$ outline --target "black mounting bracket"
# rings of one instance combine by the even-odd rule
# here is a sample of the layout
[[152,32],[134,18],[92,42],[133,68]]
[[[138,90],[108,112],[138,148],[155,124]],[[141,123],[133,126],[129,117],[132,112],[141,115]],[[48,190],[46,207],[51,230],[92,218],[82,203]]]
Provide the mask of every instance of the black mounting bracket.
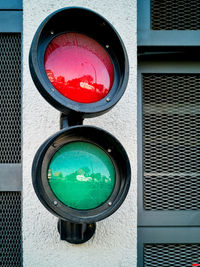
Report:
[[74,244],[81,244],[86,242],[94,235],[96,227],[96,223],[87,224],[85,223],[80,224],[74,223],[60,219],[59,218],[58,225],[58,231],[60,234],[60,239],[68,242]]
[[62,113],[61,112],[60,119],[60,129],[67,128],[71,126],[80,125],[84,124],[83,123],[83,119],[82,115],[75,113],[69,114],[71,115],[66,115]]

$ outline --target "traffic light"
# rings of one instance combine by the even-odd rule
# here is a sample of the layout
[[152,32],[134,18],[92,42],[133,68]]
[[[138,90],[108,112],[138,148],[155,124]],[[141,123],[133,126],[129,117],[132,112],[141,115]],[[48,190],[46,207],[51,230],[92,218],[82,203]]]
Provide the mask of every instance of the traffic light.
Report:
[[95,231],[95,223],[109,216],[119,208],[128,193],[131,172],[129,160],[125,150],[118,140],[112,135],[104,130],[96,127],[82,125],[84,118],[93,117],[100,115],[110,110],[119,100],[125,91],[128,79],[128,57],[121,38],[111,24],[101,16],[90,10],[82,8],[72,7],[59,10],[48,16],[39,27],[33,39],[29,57],[30,71],[35,85],[44,98],[52,105],[61,112],[61,130],[46,140],[38,150],[33,161],[32,172],[33,185],[38,198],[47,209],[59,218],[58,228],[62,240],[72,243],[83,243],[90,239]]

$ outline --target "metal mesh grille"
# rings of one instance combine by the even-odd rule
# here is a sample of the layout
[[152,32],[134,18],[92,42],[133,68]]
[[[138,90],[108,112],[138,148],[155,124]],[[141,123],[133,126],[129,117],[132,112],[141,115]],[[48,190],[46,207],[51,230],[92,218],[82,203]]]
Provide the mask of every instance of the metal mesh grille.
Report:
[[163,1],[157,0],[151,0],[151,14],[152,22],[151,20],[153,30],[199,30],[200,28],[200,1],[198,0],[161,0]]
[[21,194],[18,192],[0,192],[0,266],[21,266]]
[[21,159],[21,146],[20,131],[21,127],[20,123],[21,115],[21,39],[20,34],[0,34],[0,163],[20,163]]
[[147,210],[195,210],[200,209],[200,74],[143,74],[143,143],[144,177],[144,208]]
[[156,267],[160,266],[165,267],[172,267],[179,266],[190,267],[194,265],[192,264],[196,264],[200,263],[200,244],[149,244],[144,246],[144,267]]

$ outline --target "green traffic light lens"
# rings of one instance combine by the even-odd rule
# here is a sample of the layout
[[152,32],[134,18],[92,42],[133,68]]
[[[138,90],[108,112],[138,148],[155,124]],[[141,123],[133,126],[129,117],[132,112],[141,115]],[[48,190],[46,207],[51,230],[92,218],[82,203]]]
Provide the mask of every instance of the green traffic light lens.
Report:
[[86,142],[72,142],[63,146],[55,153],[50,162],[48,170],[48,179],[50,187],[54,194],[61,202],[70,207],[75,209],[82,210],[93,209],[105,203],[112,193],[115,185],[116,176],[114,166],[109,156],[101,149],[96,145]]

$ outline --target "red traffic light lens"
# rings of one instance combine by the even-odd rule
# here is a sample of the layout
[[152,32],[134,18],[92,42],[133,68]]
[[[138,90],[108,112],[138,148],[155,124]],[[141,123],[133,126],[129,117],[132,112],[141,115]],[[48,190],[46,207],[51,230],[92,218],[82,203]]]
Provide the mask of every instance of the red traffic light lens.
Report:
[[96,102],[104,98],[109,92],[113,84],[114,78],[114,71],[113,64],[106,50],[97,42],[93,39],[85,35],[79,33],[70,33],[62,34],[54,38],[49,44],[45,52],[44,63],[46,73],[51,83],[61,94],[67,98],[80,103],[91,103]]

